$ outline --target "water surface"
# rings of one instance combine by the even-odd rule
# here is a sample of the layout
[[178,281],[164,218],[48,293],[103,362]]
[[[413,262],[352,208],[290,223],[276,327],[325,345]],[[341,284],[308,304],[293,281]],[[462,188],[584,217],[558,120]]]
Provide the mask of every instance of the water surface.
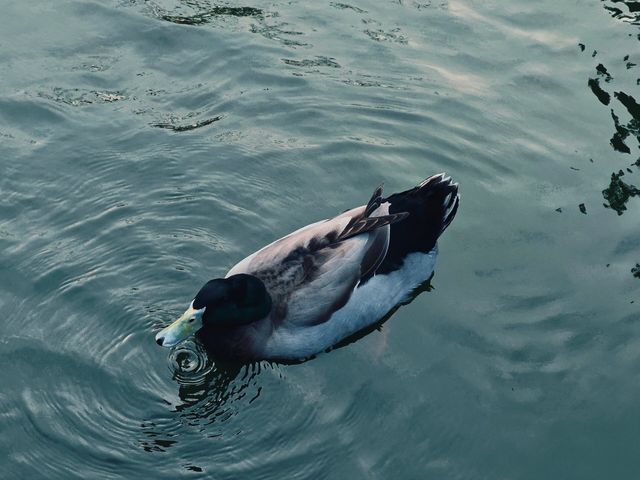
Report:
[[[640,19],[637,1],[479,1],[471,0],[215,3],[206,0],[2,2],[0,20],[0,312],[3,318],[0,337],[0,467],[3,478],[236,478],[569,479],[634,478],[640,467],[639,447],[640,257]],[[382,180],[388,192],[404,189],[441,170],[460,181],[463,205],[443,240],[433,289],[398,311],[382,328],[350,345],[300,365],[257,364],[244,366],[215,364],[192,342],[169,353],[154,344],[154,333],[182,312],[203,281],[221,275],[248,253],[298,227],[363,203]]]

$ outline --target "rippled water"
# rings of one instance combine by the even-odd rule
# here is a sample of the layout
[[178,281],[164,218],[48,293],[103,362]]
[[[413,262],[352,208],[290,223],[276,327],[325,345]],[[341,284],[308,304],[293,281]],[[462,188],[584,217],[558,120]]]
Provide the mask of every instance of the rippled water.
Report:
[[[0,478],[470,478],[634,478],[638,471],[640,323],[640,9],[637,1],[498,1],[457,0],[221,3],[202,0],[2,2],[0,20],[0,311],[3,317],[0,339]],[[296,228],[366,201],[374,186],[384,179],[388,192],[406,188],[443,169],[460,181],[463,204],[444,240],[432,290],[401,309],[382,328],[349,345],[300,365],[224,365],[211,362],[197,344],[187,342],[171,353],[154,345],[153,334],[183,310],[199,286],[260,246]]]

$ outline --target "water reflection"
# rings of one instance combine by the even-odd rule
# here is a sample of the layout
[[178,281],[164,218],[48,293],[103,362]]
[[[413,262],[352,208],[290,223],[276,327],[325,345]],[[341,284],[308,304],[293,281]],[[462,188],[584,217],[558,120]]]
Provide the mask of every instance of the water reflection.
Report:
[[[209,125],[222,119],[222,116],[217,116],[189,123],[182,124],[178,123],[183,119],[172,114],[166,121],[149,124],[153,127],[167,129],[176,132],[181,132],[193,130]],[[184,117],[188,119],[193,118],[194,113],[193,112]]]
[[636,25],[640,25],[640,2],[633,0],[602,0],[605,4],[604,8],[611,13],[612,16],[617,19]]
[[[592,422],[613,408],[621,419],[634,411],[592,393],[633,387],[638,311],[621,306],[615,266],[623,264],[623,281],[640,287],[636,237],[629,231],[639,207],[637,28],[626,20],[638,2],[607,1],[596,6],[594,19],[558,3],[557,13],[539,10],[534,1],[484,9],[482,1],[402,3],[338,0],[331,4],[159,1],[155,15],[69,1],[43,14],[35,6],[23,14],[32,26],[6,51],[1,136],[17,155],[5,154],[1,235],[6,282],[0,296],[6,314],[1,398],[3,478],[130,477],[154,470],[154,476],[172,478],[205,470],[223,478],[289,478],[304,464],[306,477],[522,477],[501,468],[503,456],[516,464],[551,437],[568,465],[582,452],[572,440],[613,431]],[[478,179],[470,183],[470,203],[499,213],[505,198],[514,201],[487,225],[471,209],[448,248],[449,276],[464,295],[424,306],[437,314],[420,323],[417,307],[373,364],[367,343],[283,371],[290,381],[272,379],[269,364],[223,365],[215,362],[197,344],[185,344],[168,359],[169,374],[148,334],[202,265],[224,265],[252,243],[305,219],[284,214],[291,203],[341,204],[348,196],[334,179],[367,183],[387,174],[395,183],[437,163]],[[605,125],[580,143],[599,164],[569,173],[601,199],[568,211],[590,227],[599,215],[627,229],[612,229],[606,243],[566,236],[564,227],[547,234],[546,220],[524,193],[529,156],[517,163],[513,153],[555,151],[535,148],[536,138],[571,148],[566,131],[570,72],[581,70],[574,114],[595,110]],[[536,73],[548,98],[558,100],[547,113],[554,125],[532,123],[520,130],[521,111],[533,111],[537,105],[533,83],[518,83]],[[549,38],[563,38],[565,19],[600,22],[578,48],[573,28],[565,28],[574,49],[560,52]],[[499,435],[486,451],[486,433],[515,430],[528,421],[535,441]],[[512,187],[513,196],[493,196],[486,193],[496,180]],[[612,262],[604,282],[591,274],[597,262]],[[615,429],[620,445],[633,445],[633,429]],[[551,161],[543,176],[564,181]],[[634,458],[615,444],[610,458]],[[528,228],[526,240],[517,225],[521,214]]]
[[201,6],[200,4],[205,2],[195,2],[183,1],[184,4],[197,9],[201,8],[205,11],[188,16],[175,15],[165,14],[160,16],[161,19],[167,21],[178,24],[197,25],[201,25],[210,22],[212,18],[219,16],[228,16],[243,17],[260,16],[263,12],[259,9],[251,7],[239,7],[217,6],[211,6],[207,4]]
[[341,66],[336,62],[334,58],[331,58],[323,56],[318,56],[314,59],[305,59],[301,60],[287,59],[282,59],[283,62],[288,65],[298,67],[322,67],[341,68]]
[[[614,97],[626,108],[628,113],[631,117],[631,119],[626,125],[622,125],[617,117],[612,113],[616,130],[614,137],[620,147],[618,150],[627,153],[631,153],[630,148],[626,145],[625,140],[631,135],[635,136],[640,145],[640,106],[633,97],[623,92],[615,92]],[[611,141],[613,146],[614,141],[613,137]]]
[[588,84],[592,91],[603,105],[609,105],[610,101],[610,95],[600,87],[599,80],[597,79],[591,78],[588,80]]
[[353,10],[354,12],[361,13],[368,13],[367,11],[355,6],[343,3],[335,2],[330,3],[330,5],[336,9],[345,10]]
[[50,91],[37,92],[38,97],[58,103],[65,104],[74,107],[84,106],[94,104],[111,103],[122,100],[126,98],[121,92],[115,91],[107,91],[85,90],[77,88],[67,89],[55,87]]
[[640,195],[640,189],[632,185],[626,183],[621,179],[626,173],[621,170],[617,173],[612,173],[610,186],[602,192],[603,196],[607,202],[604,206],[613,210],[619,215],[622,215],[627,209],[626,205],[630,198]]
[[218,23],[228,29],[231,19],[251,19],[254,23],[250,24],[249,31],[259,34],[268,39],[277,41],[286,46],[295,47],[306,46],[307,43],[295,39],[304,33],[291,28],[287,22],[279,21],[272,23],[268,19],[280,17],[277,12],[271,13],[259,8],[248,6],[232,6],[215,4],[206,0],[178,0],[171,8],[165,7],[155,2],[144,2],[145,9],[154,17],[164,21],[180,25],[199,26]]
[[[608,67],[601,62],[595,67],[596,75],[588,79],[587,85],[600,103],[610,108],[610,115],[613,122],[613,131],[609,144],[614,151],[621,154],[629,155],[640,146],[640,106],[634,96],[614,87],[616,76],[621,84],[627,80],[630,72],[636,65],[630,58],[629,54],[621,55],[622,62],[620,68]],[[632,164],[620,165],[625,167],[611,173],[609,186],[601,191],[605,201],[604,207],[612,210],[621,216],[627,209],[627,204],[631,198],[639,196],[640,189],[632,183],[632,176],[637,174],[640,167],[640,157]],[[603,0],[605,9],[615,18],[636,25],[640,25],[640,3],[635,1],[615,0]],[[586,51],[586,44],[579,43],[580,51]],[[593,57],[597,56],[597,50],[593,50]],[[636,86],[640,79],[636,79]],[[612,71],[616,71],[615,77]]]
[[173,406],[173,410],[159,418],[150,419],[141,423],[143,438],[138,442],[146,452],[162,452],[178,443],[178,432],[187,427],[195,428],[198,434],[211,438],[223,435],[223,430],[211,428],[214,424],[220,424],[229,420],[239,412],[241,408],[252,403],[260,397],[262,387],[258,385],[257,378],[264,366],[259,363],[246,364],[214,361],[198,341],[188,340],[173,349],[168,358],[169,367],[178,386],[178,396],[181,402]]

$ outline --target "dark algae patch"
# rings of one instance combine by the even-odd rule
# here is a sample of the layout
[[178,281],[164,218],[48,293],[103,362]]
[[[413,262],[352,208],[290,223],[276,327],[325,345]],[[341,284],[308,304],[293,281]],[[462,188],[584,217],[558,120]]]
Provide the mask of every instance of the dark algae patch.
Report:
[[[640,146],[640,105],[634,96],[628,90],[630,82],[638,84],[640,79],[630,78],[630,71],[636,66],[631,55],[625,52],[618,57],[620,61],[606,65],[602,62],[595,65],[595,75],[587,80],[588,87],[601,104],[608,107],[610,116],[613,122],[613,132],[609,140],[609,144],[616,154],[630,155],[635,153]],[[626,211],[629,199],[640,195],[640,190],[633,181],[638,172],[633,166],[640,167],[640,159],[630,166],[617,165],[618,171],[611,174],[609,186],[601,192],[605,200],[604,207],[613,210],[619,215]],[[603,6],[613,17],[623,22],[636,26],[640,26],[640,1],[603,0]],[[640,41],[640,35],[636,34],[630,36]],[[624,180],[625,172],[631,176]],[[612,160],[621,158],[617,156]]]
[[614,95],[626,108],[628,113],[632,119],[625,125],[621,124],[619,117],[615,114],[612,108],[611,113],[616,130],[610,142],[613,148],[619,152],[631,154],[631,150],[625,141],[632,134],[640,143],[640,106],[633,97],[623,92],[615,92]]
[[191,15],[186,16],[165,14],[160,17],[163,20],[177,24],[190,25],[202,25],[210,22],[213,18],[221,16],[248,17],[253,17],[262,15],[262,10],[252,7],[242,7],[216,6],[206,11]]
[[640,2],[636,0],[602,0],[605,4],[604,8],[615,18],[625,22],[631,23],[636,25],[640,25]]
[[218,121],[223,117],[217,116],[211,118],[192,123],[186,124],[182,124],[178,125],[168,122],[154,123],[150,125],[153,127],[167,129],[171,130],[175,132],[183,132],[197,129],[211,124]]
[[322,56],[319,56],[314,59],[305,59],[301,60],[287,59],[281,59],[285,64],[298,67],[321,67],[340,68],[340,65],[336,62],[334,58],[330,58]]
[[611,97],[609,93],[605,91],[600,87],[598,79],[591,78],[588,80],[588,84],[592,91],[596,96],[601,103],[605,105],[609,105]]
[[616,175],[615,171],[611,176],[611,181],[609,187],[602,192],[603,196],[607,202],[604,206],[617,212],[618,215],[622,215],[627,208],[626,205],[630,198],[640,195],[640,190],[636,186],[625,183],[621,178],[626,174],[621,169]]

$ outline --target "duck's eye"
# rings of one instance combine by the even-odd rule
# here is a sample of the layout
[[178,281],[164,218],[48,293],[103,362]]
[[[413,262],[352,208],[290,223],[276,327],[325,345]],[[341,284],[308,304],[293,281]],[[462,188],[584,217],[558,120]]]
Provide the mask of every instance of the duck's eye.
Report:
[[195,317],[191,317],[188,321],[188,323],[193,323],[195,321]]

